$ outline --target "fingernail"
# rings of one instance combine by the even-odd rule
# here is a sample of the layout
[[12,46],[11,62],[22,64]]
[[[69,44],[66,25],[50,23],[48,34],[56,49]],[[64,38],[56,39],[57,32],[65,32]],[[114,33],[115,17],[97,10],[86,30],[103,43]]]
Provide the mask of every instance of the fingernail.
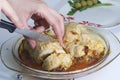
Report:
[[29,43],[32,49],[33,48],[34,49],[36,45],[35,46],[35,42],[31,41],[29,41]]
[[60,40],[59,42],[62,47],[65,48],[65,46],[63,42],[63,40]]
[[65,47],[64,43],[60,43],[60,44],[64,49]]

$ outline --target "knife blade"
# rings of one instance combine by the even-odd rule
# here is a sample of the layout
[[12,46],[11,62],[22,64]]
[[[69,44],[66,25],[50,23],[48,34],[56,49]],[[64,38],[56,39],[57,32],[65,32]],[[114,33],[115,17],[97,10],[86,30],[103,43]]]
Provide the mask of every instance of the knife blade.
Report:
[[51,37],[44,34],[41,34],[28,29],[18,29],[13,23],[9,22],[6,21],[1,19],[0,23],[0,27],[6,29],[11,33],[15,32],[20,34],[24,36],[25,37],[31,38],[37,40],[44,41],[45,42],[50,41],[51,38],[49,38]]

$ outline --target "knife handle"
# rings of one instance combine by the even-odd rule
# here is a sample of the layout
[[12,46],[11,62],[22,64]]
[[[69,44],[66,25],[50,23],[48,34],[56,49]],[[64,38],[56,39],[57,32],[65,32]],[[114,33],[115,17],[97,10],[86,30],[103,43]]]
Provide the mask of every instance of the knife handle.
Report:
[[6,29],[11,33],[13,33],[15,31],[16,27],[14,24],[1,19],[0,24],[0,28],[2,28]]

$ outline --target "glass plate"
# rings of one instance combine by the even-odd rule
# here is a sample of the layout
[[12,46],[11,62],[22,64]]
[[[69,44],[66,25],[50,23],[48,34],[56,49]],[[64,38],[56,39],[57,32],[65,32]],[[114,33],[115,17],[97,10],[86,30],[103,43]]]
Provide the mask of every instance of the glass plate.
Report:
[[110,6],[100,6],[89,8],[85,10],[80,12],[81,11],[78,11],[72,16],[67,15],[68,12],[70,11],[71,7],[68,3],[67,1],[69,0],[65,0],[65,1],[58,3],[61,4],[57,7],[59,7],[59,10],[58,11],[64,16],[65,16],[66,19],[70,21],[79,22],[77,23],[83,24],[89,26],[99,27],[104,28],[112,28],[120,24],[120,1],[114,0],[98,0],[101,1],[103,3],[110,3],[114,5]]
[[18,49],[19,45],[23,38],[23,36],[19,35],[13,37],[9,39],[2,44],[1,51],[1,59],[4,65],[9,69],[13,71],[21,73],[23,75],[27,75],[41,78],[50,79],[71,79],[79,77],[85,76],[89,74],[97,71],[103,68],[111,62],[117,57],[120,55],[120,43],[116,36],[112,33],[111,32],[104,29],[99,29],[94,27],[90,27],[88,28],[94,31],[104,37],[105,41],[108,41],[106,42],[110,45],[108,45],[108,49],[110,49],[110,52],[106,53],[107,54],[104,58],[103,60],[96,64],[88,68],[87,68],[80,70],[73,71],[67,72],[50,72],[46,71],[38,70],[31,68],[28,67],[22,64],[19,60],[18,53]]

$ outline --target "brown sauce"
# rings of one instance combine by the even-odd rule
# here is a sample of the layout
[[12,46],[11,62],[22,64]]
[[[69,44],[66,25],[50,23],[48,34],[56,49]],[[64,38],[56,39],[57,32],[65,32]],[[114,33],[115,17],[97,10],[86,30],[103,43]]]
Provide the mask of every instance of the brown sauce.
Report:
[[[34,60],[34,59],[31,58],[27,50],[24,50],[22,47],[22,43],[19,48],[19,56],[21,60],[22,63],[27,66],[35,69],[42,70],[41,64],[36,63]],[[86,61],[78,62],[73,65],[67,70],[65,71],[71,71],[83,69],[91,66],[99,62],[103,57],[103,55],[101,55],[99,59],[94,59],[92,62],[88,63],[84,62]]]

